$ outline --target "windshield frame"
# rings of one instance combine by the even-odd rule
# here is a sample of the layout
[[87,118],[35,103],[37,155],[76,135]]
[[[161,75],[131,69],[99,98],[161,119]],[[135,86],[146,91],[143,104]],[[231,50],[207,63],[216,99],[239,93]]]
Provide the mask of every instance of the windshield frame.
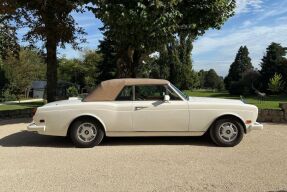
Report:
[[189,100],[189,96],[184,93],[171,83],[169,83],[169,86],[180,96],[183,100],[187,100],[188,101]]

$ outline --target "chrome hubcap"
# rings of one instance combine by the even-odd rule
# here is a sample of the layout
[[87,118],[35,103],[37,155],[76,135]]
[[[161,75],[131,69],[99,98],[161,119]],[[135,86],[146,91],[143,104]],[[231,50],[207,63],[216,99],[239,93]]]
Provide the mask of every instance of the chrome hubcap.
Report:
[[222,124],[219,129],[219,134],[220,138],[226,142],[231,142],[235,140],[238,134],[238,130],[237,125],[236,127],[233,123],[229,122],[226,122]]
[[78,139],[82,141],[83,142],[90,142],[94,140],[97,134],[97,130],[94,124],[90,123],[84,123],[82,124],[78,127],[77,134]]

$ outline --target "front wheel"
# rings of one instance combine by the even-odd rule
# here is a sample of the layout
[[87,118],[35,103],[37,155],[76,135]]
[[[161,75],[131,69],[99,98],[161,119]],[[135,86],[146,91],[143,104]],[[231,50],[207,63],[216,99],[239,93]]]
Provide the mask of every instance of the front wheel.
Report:
[[212,140],[216,145],[224,147],[231,147],[235,146],[240,143],[243,138],[244,132],[243,126],[235,119],[229,118],[223,118],[225,119],[221,119],[217,120],[213,126],[210,130],[210,136]]
[[88,119],[85,118],[77,120],[71,125],[70,137],[72,141],[75,145],[77,147],[85,148],[92,147],[99,144],[102,140],[104,136],[104,131],[103,133],[102,125],[96,121],[92,119],[86,118]]

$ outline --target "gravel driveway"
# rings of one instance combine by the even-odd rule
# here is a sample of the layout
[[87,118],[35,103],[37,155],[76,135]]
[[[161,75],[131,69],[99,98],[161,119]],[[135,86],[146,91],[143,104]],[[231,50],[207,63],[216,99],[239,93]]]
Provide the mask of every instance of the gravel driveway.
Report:
[[102,145],[91,149],[75,149],[66,138],[43,136],[25,131],[29,119],[20,119],[15,121],[0,121],[0,191],[91,191],[95,192],[102,191],[160,191],[164,192],[175,191],[259,191],[287,191],[287,124],[266,124],[263,131],[254,131],[247,135],[239,145],[233,148],[224,148],[216,147],[206,138],[187,137],[149,138],[107,138]]

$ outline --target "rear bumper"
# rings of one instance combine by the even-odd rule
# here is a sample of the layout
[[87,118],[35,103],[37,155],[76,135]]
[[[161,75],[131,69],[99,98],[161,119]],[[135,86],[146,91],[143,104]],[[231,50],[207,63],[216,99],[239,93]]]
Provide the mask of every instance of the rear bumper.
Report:
[[37,125],[33,122],[31,123],[27,126],[27,130],[33,132],[38,132],[39,133],[44,132],[46,127],[44,126],[46,125]]
[[257,122],[256,122],[251,125],[247,126],[247,133],[248,133],[253,130],[262,130],[263,129],[263,125]]

